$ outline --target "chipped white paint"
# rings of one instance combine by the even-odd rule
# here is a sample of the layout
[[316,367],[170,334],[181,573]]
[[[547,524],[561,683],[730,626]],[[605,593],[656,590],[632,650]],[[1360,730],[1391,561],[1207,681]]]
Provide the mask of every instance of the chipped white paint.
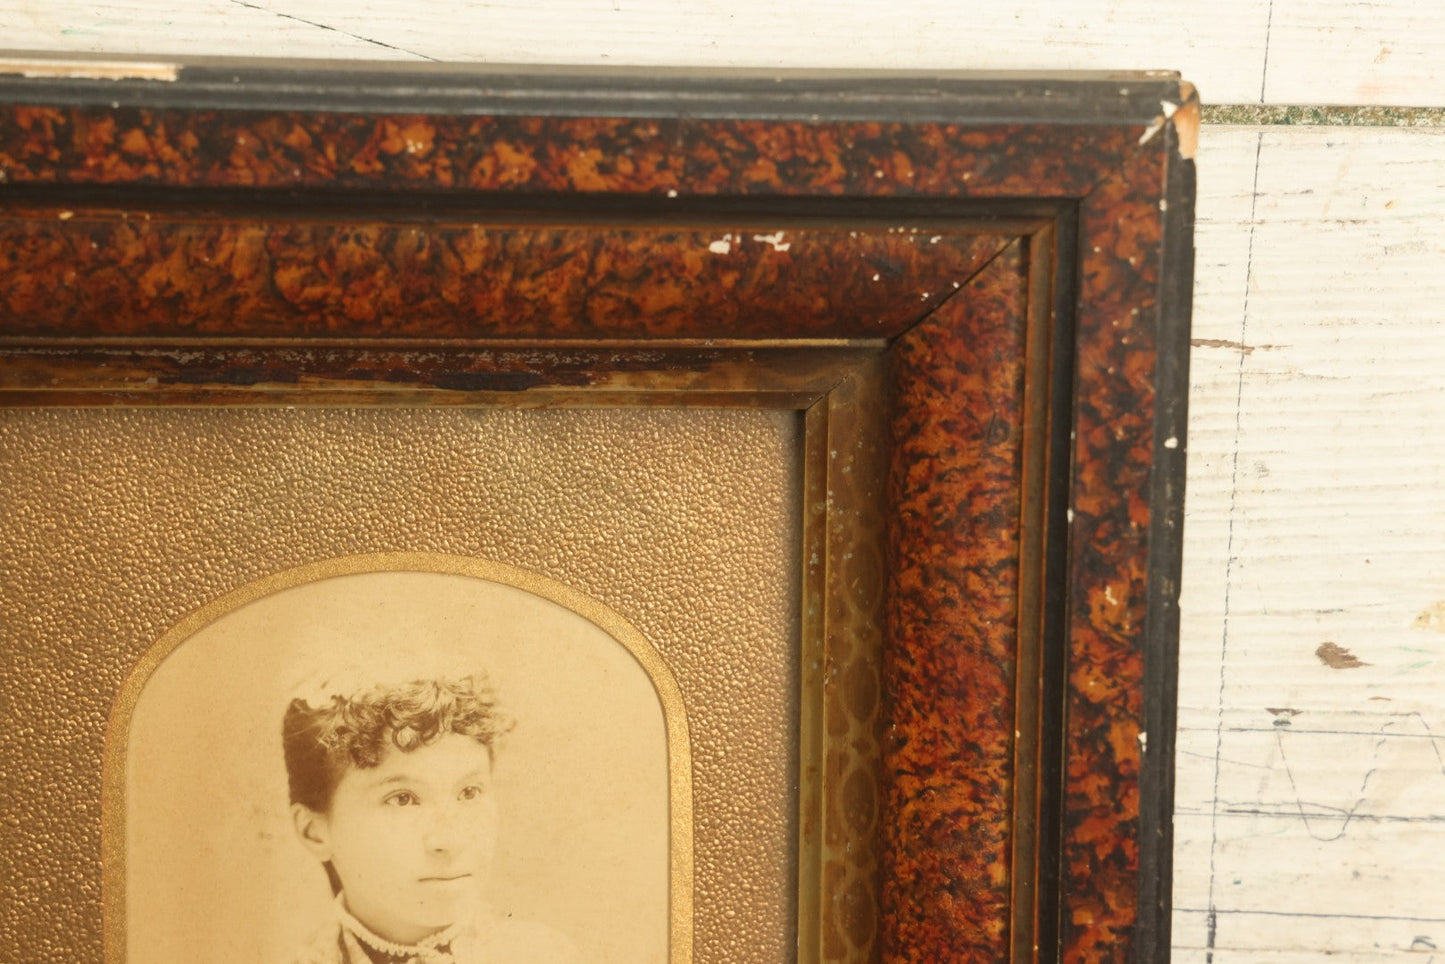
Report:
[[752,240],[768,244],[776,251],[781,252],[785,252],[789,250],[791,246],[790,242],[784,242],[785,231],[778,231],[772,234],[753,234]]
[[722,255],[726,255],[730,253],[732,245],[730,240],[731,236],[727,236],[722,239],[716,240],[709,244],[709,251],[715,254]]
[[1138,139],[1138,143],[1142,145],[1148,143],[1162,131],[1167,123],[1168,118],[1165,115],[1161,114],[1152,121],[1145,129]]
[[0,57],[0,75],[17,75],[29,78],[110,80],[143,80],[169,82],[177,80],[180,68],[177,64],[131,60],[24,58]]

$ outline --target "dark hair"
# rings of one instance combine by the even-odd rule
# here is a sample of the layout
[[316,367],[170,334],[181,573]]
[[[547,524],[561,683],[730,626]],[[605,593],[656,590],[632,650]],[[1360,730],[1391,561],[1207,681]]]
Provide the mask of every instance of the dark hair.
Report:
[[282,732],[290,800],[322,813],[329,809],[335,789],[348,769],[375,767],[390,746],[406,753],[431,743],[449,732],[464,735],[494,751],[497,740],[512,728],[513,722],[500,712],[485,673],[451,678],[422,679],[394,685],[379,685],[347,695],[332,694],[318,707],[301,698],[293,699],[284,714]]

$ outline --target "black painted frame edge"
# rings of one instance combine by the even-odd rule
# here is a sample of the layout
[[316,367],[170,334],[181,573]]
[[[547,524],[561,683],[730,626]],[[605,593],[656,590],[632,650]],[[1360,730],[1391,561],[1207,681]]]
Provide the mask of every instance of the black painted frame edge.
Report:
[[1196,175],[1194,159],[1181,156],[1178,130],[1171,124],[1167,131],[1165,205],[1157,315],[1155,390],[1152,463],[1149,485],[1150,516],[1146,576],[1148,586],[1144,634],[1144,721],[1141,771],[1137,937],[1133,954],[1136,964],[1165,964],[1171,957],[1173,850],[1173,816],[1180,629],[1179,599],[1182,576],[1186,469],[1190,334],[1195,253],[1194,242]]
[[[706,69],[656,67],[602,68],[581,66],[294,60],[236,58],[110,57],[0,50],[0,102],[51,105],[112,105],[157,108],[321,110],[419,114],[717,118],[767,120],[997,123],[1150,124],[1160,116],[1161,102],[1178,98],[1179,75],[1169,71],[1107,72],[1023,72]],[[101,66],[118,79],[96,78]]]

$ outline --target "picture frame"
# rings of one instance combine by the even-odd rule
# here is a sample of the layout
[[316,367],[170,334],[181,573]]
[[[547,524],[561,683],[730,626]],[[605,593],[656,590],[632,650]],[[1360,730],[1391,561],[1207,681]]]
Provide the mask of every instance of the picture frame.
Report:
[[[5,408],[66,412],[118,409],[753,409],[799,413],[798,671],[796,960],[805,961],[1160,961],[1168,958],[1174,715],[1197,97],[1175,74],[849,74],[252,61],[49,60],[13,55],[0,61],[0,393]],[[70,751],[59,716],[42,715],[3,764],[54,818],[6,823],[6,938],[19,946],[41,938],[73,960],[124,960],[123,930],[102,888],[102,722],[88,714]],[[37,672],[68,681],[89,707],[113,702],[134,659],[80,639],[41,643],[25,634],[10,646],[0,686],[17,708],[40,700]],[[46,549],[29,541],[0,550],[16,572]]]

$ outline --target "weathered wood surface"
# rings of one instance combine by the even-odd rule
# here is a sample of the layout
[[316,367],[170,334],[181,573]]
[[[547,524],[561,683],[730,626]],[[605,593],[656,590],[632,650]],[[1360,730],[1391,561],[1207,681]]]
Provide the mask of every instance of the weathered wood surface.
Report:
[[1445,838],[1445,447],[1439,441],[1445,407],[1445,130],[1213,128],[1202,139],[1182,638],[1176,831],[1175,960],[1227,964],[1289,964],[1329,957],[1340,962],[1426,961],[1445,944],[1445,893],[1437,863]]
[[412,0],[232,0],[93,2],[78,0],[3,0],[0,4],[0,47],[34,50],[539,63],[849,68],[986,69],[1167,69],[1183,71],[1213,103],[1269,103],[1437,105],[1445,101],[1445,7],[1414,0],[1359,3],[1348,0],[1223,0],[1210,4],[1138,0],[1032,0],[1017,4],[958,3],[954,0],[912,0],[904,5],[862,0],[810,0],[789,4],[711,0],[561,0],[419,5]]

